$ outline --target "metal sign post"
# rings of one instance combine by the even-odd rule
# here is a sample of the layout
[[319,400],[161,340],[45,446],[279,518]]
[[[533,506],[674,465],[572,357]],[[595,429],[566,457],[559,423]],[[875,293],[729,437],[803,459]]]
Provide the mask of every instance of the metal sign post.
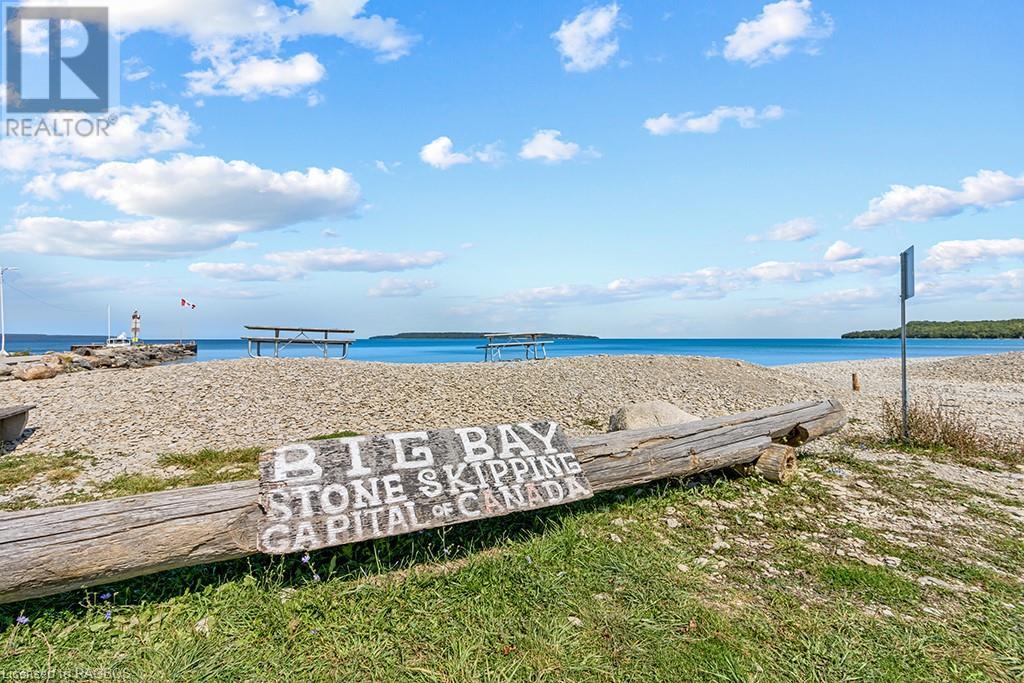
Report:
[[913,297],[915,292],[914,265],[914,246],[910,247],[900,254],[901,270],[901,385],[902,411],[902,434],[904,441],[909,441],[909,400],[907,380],[907,335],[906,302],[909,298]]
[[6,335],[4,314],[3,281],[4,273],[17,270],[17,268],[11,267],[0,267],[0,357],[7,357],[9,354],[6,349]]

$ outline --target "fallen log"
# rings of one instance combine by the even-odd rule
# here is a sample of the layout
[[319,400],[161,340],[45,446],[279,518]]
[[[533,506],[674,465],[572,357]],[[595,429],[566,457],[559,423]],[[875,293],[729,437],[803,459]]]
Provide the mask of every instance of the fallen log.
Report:
[[[259,482],[254,480],[167,491],[89,503],[0,514],[0,603],[48,595],[180,567],[240,558],[256,552],[258,522],[262,514],[257,504]],[[570,444],[595,492],[756,462],[766,453],[772,458],[810,440],[837,431],[846,421],[845,411],[837,401],[809,401],[666,427],[610,433],[570,439]]]

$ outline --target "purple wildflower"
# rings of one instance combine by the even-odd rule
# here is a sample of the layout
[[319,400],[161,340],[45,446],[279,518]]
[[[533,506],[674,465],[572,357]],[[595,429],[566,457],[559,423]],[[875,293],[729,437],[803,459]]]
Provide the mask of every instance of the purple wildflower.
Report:
[[23,615],[19,615],[16,619],[16,622],[21,625],[25,625],[29,623],[29,618]]
[[321,579],[320,575],[314,572],[313,575],[313,580],[317,582],[321,581]]
[[308,564],[310,560],[311,559],[309,554],[305,553],[301,558],[301,562],[304,564]]
[[99,598],[104,601],[105,601],[109,600],[112,596],[112,592],[106,592],[104,593],[99,595]]
[[107,610],[104,615],[105,620],[110,620],[111,618],[111,611],[109,610]]

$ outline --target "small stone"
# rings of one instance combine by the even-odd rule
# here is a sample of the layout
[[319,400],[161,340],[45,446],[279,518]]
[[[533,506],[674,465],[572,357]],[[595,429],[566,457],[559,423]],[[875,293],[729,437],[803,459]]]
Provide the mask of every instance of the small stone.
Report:
[[618,543],[622,543],[622,538],[613,532],[611,535],[610,533],[610,538],[613,542]]
[[568,616],[567,619],[569,623],[573,626],[578,627],[584,626],[582,620],[575,616]]
[[895,568],[900,566],[902,562],[900,558],[892,556],[888,556],[883,558],[883,560],[887,566]]
[[672,529],[676,528],[680,526],[679,520],[674,517],[669,517],[664,520],[667,526]]
[[626,523],[624,519],[620,518],[615,518],[617,519],[612,520],[612,524],[619,527],[624,527]]
[[702,567],[708,564],[710,560],[706,557],[698,557],[694,562],[697,566]]
[[681,563],[677,565],[677,569],[681,572],[685,573],[689,571],[689,566],[685,564]]
[[713,543],[711,547],[712,551],[719,551],[731,548],[731,545],[727,542],[723,540],[719,540]]

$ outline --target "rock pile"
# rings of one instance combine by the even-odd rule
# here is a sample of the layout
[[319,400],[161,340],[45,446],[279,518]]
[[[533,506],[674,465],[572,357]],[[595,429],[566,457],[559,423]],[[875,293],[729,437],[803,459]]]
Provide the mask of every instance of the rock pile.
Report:
[[118,347],[80,347],[69,353],[47,353],[40,359],[27,362],[0,366],[0,381],[7,379],[16,379],[27,381],[52,378],[63,373],[108,368],[122,369],[150,367],[196,355],[194,345],[168,344],[157,344]]

